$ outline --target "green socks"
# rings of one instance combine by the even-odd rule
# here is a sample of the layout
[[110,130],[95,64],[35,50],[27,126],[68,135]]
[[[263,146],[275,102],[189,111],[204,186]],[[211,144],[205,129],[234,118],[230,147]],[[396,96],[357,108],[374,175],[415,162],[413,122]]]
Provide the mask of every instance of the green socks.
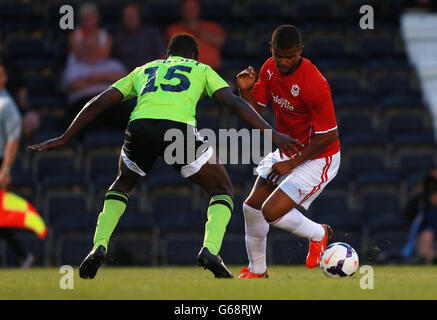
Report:
[[[233,208],[233,202],[231,197],[226,194],[221,195],[212,196],[207,212],[208,220],[205,226],[205,234],[203,246],[209,249],[212,254],[216,255],[219,253],[228,222],[229,222]],[[123,192],[113,190],[106,193],[103,209],[98,218],[97,225],[94,237],[94,249],[101,245],[107,249],[109,240],[117,224],[119,219],[125,211],[128,199],[128,195]]]
[[233,202],[231,197],[226,194],[221,195],[217,195],[212,197],[209,205],[207,213],[208,219],[205,226],[205,234],[203,246],[209,249],[212,254],[216,255],[219,253],[228,222],[229,222],[233,208]]
[[106,193],[105,198],[103,209],[98,218],[96,229],[94,237],[94,245],[93,249],[97,248],[99,245],[103,245],[107,250],[108,243],[111,236],[117,224],[119,219],[125,211],[128,199],[128,194],[120,191],[111,190]]

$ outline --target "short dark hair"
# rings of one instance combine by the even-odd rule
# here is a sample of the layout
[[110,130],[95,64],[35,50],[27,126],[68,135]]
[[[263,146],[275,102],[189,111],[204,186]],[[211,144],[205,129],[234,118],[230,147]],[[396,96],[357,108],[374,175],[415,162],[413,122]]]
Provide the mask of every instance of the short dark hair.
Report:
[[302,46],[302,38],[301,34],[299,30],[296,26],[290,25],[281,25],[275,29],[273,33],[271,42],[272,46],[277,48],[284,49],[289,49],[298,46]]
[[194,55],[194,59],[198,59],[199,50],[198,49],[198,44],[196,40],[192,35],[183,33],[181,34],[177,34],[173,35],[169,42],[167,49],[167,56],[175,56],[173,55],[181,56],[186,58],[190,58]]

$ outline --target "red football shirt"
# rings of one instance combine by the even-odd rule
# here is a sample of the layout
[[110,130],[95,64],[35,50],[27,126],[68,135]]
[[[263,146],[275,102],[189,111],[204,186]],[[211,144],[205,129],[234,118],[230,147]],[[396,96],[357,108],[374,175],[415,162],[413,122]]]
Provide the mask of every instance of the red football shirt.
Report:
[[[297,149],[302,149],[307,146],[315,134],[328,132],[337,128],[337,124],[332,100],[330,87],[327,81],[316,67],[307,58],[302,58],[301,63],[292,74],[285,76],[281,75],[277,69],[273,58],[269,58],[264,64],[259,73],[259,79],[255,84],[251,92],[254,97],[260,105],[265,106],[271,101],[275,112],[277,130],[282,133],[287,134],[303,143],[304,147]],[[312,159],[327,157],[336,153],[340,150],[340,144],[339,139],[337,139],[318,155]]]

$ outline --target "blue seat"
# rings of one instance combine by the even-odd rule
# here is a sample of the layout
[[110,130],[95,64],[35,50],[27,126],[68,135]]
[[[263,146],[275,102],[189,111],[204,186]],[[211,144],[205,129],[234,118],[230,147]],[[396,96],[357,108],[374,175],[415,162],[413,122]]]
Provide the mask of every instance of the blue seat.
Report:
[[359,78],[355,76],[349,75],[339,75],[335,76],[331,76],[327,79],[332,91],[333,96],[334,95],[339,94],[352,94],[357,93],[362,91]]
[[59,176],[64,175],[66,176],[77,173],[77,168],[75,163],[76,159],[74,154],[62,152],[52,153],[40,154],[33,165],[35,178],[41,180],[49,176]]
[[224,237],[222,245],[220,252],[220,256],[224,259],[225,264],[230,265],[247,265],[248,260],[244,236],[244,233],[232,234],[227,232]]
[[197,256],[202,245],[203,239],[203,235],[199,233],[195,234],[187,232],[183,233],[169,235],[165,235],[161,242],[161,260],[164,265],[192,265],[196,262]]
[[380,35],[375,36],[367,37],[361,41],[360,46],[360,54],[368,59],[377,58],[388,58],[396,56],[396,47],[394,42],[394,38],[392,36]]
[[298,17],[300,20],[305,22],[322,21],[330,20],[332,10],[332,6],[327,3],[319,3],[301,3],[296,6],[296,10],[295,17]]
[[87,233],[71,234],[66,234],[56,238],[56,242],[59,249],[55,251],[56,254],[55,259],[56,265],[64,265],[79,266],[83,260],[91,250],[93,245],[93,236],[92,232],[85,232]]
[[247,6],[246,11],[250,13],[249,18],[252,17],[257,17],[256,21],[257,20],[268,20],[277,19],[281,17],[283,15],[284,11],[280,4],[278,3],[277,3],[255,2],[257,3],[252,3]]
[[224,59],[231,58],[237,58],[245,55],[246,53],[246,46],[245,37],[241,36],[228,36],[226,39],[224,44],[222,48],[222,52]]
[[116,178],[118,172],[119,154],[112,152],[105,152],[101,151],[103,152],[98,152],[88,155],[86,167],[86,175],[88,183],[98,186],[106,186]]
[[149,235],[144,236],[144,234],[126,235],[119,233],[117,227],[117,230],[111,238],[111,258],[113,258],[113,265],[142,266],[152,265],[152,264],[156,263],[158,253],[156,252],[153,237]]
[[65,123],[63,117],[61,117],[53,113],[48,113],[44,114],[40,114],[40,126],[39,133],[44,132],[59,132],[63,130],[65,126]]
[[118,131],[110,130],[102,130],[98,131],[92,131],[84,133],[83,141],[83,145],[86,150],[91,150],[97,148],[110,148],[119,147],[123,145],[123,133]]
[[61,193],[55,192],[47,194],[45,209],[46,213],[48,216],[48,223],[55,229],[56,233],[62,233],[62,230],[90,230],[95,227],[97,220],[97,214],[91,214],[88,212],[87,201],[87,195],[84,193],[70,193],[72,192]]
[[385,130],[388,137],[395,137],[401,134],[413,134],[424,131],[424,122],[422,114],[412,113],[406,113],[404,112],[402,113],[395,114],[387,118],[383,121],[383,125]]
[[375,104],[375,100],[372,96],[367,93],[366,94],[362,93],[354,93],[352,94],[339,94],[333,95],[333,102],[335,107],[342,107],[355,108],[366,107],[371,106]]
[[180,19],[180,6],[178,2],[152,2],[147,5],[147,11],[151,13],[149,18],[158,23],[162,24],[171,23]]
[[311,57],[316,58],[320,58],[335,57],[344,56],[346,51],[344,38],[340,37],[316,37],[311,40],[308,44],[308,53]]
[[377,216],[396,214],[399,212],[400,208],[400,196],[398,191],[381,188],[379,189],[375,189],[359,193],[361,194],[360,201],[360,208],[364,218],[367,222],[371,217],[379,217]]
[[400,149],[395,156],[395,161],[396,165],[402,172],[411,173],[424,173],[431,169],[435,167],[436,163],[436,158],[434,149],[412,149]]
[[153,189],[166,186],[178,186],[189,185],[190,181],[182,177],[180,173],[175,168],[170,165],[166,164],[162,157],[158,157],[149,173],[141,182],[144,185],[153,190]]
[[290,234],[274,234],[272,233],[269,238],[270,246],[270,259],[272,263],[277,264],[297,264],[301,265],[305,263],[306,258],[308,251],[308,241],[309,240],[293,236]]
[[374,128],[372,115],[364,113],[360,114],[348,114],[338,117],[338,131],[341,136],[346,136],[350,134],[366,133],[373,130]]
[[206,3],[202,4],[202,18],[206,20],[210,20],[223,22],[221,21],[224,19],[231,19],[235,16],[232,14],[234,6],[230,3],[222,2],[213,2],[211,3]]
[[344,192],[332,191],[329,187],[311,204],[312,214],[314,215],[313,219],[318,222],[330,225],[334,229],[348,230],[350,231],[359,229],[361,226],[361,219],[360,215],[349,207],[348,200],[348,194]]
[[422,132],[418,132],[402,133],[395,136],[390,140],[390,143],[396,151],[401,148],[411,148],[418,147],[429,148],[431,149],[435,147],[436,141],[435,141],[433,129],[429,129]]
[[177,192],[170,192],[162,195],[157,195],[153,200],[153,212],[158,222],[159,226],[163,232],[202,230],[206,221],[206,213],[194,210],[191,197]]
[[383,150],[379,151],[374,151],[364,150],[362,151],[355,151],[351,153],[353,154],[348,155],[345,165],[347,166],[352,173],[356,172],[363,173],[361,172],[383,171],[386,167],[386,155]]
[[410,84],[410,76],[406,74],[401,75],[387,74],[379,75],[374,76],[370,83],[371,90],[375,96],[379,97],[383,97],[387,95],[396,94],[403,94],[408,93],[413,91]]
[[365,172],[361,172],[357,171],[355,175],[354,182],[357,186],[370,186],[368,185],[382,186],[386,185],[395,186],[402,184],[402,174],[395,170],[390,170],[386,168],[382,169],[374,169],[376,170],[372,170]]
[[127,204],[125,211],[123,215],[120,219],[117,227],[121,230],[127,230],[131,231],[136,230],[151,230],[155,225],[155,218],[153,214],[144,212],[140,205],[140,199],[136,195],[131,195]]

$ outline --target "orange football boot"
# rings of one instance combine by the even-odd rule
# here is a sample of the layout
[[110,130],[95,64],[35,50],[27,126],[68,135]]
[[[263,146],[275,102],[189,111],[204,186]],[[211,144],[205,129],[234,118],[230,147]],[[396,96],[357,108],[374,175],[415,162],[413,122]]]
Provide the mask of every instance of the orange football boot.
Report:
[[268,276],[267,269],[264,273],[260,274],[250,272],[250,269],[246,267],[242,267],[242,270],[241,268],[239,279],[245,279],[264,278],[268,279]]
[[332,230],[330,226],[324,224],[322,225],[325,230],[325,234],[324,238],[320,241],[310,241],[308,254],[306,260],[306,266],[309,268],[315,268],[318,264],[319,266],[321,253],[325,250],[328,242],[332,234]]

